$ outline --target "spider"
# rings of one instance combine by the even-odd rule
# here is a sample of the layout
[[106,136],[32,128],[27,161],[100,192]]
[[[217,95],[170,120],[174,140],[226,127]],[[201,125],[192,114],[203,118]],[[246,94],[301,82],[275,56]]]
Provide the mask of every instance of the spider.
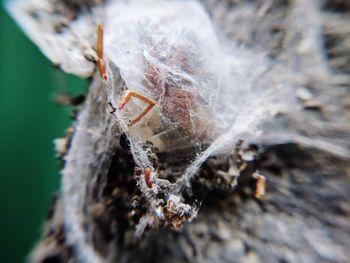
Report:
[[[123,109],[126,104],[127,104],[131,97],[134,97],[144,101],[145,102],[149,104],[149,106],[144,110],[135,118],[133,120],[129,121],[128,126],[132,126],[133,125],[142,119],[143,116],[145,115],[155,106],[156,102],[137,92],[136,91],[128,90],[125,95],[123,99],[118,106],[119,110]],[[96,50],[97,56],[97,65],[101,78],[105,81],[107,80],[107,76],[104,64],[103,57],[103,25],[99,24],[97,28],[97,46]]]
[[[146,96],[134,90],[127,90],[118,106],[118,110],[122,110],[132,97],[138,99],[146,103],[147,107],[133,119],[128,122],[129,127],[134,125],[140,121],[157,103],[161,110],[162,114],[166,117],[168,121],[174,124],[187,134],[197,136],[206,136],[206,131],[208,127],[203,120],[208,118],[201,111],[199,100],[199,96],[191,90],[194,84],[191,78],[194,74],[193,68],[184,50],[172,48],[172,54],[163,59],[164,66],[160,70],[160,67],[155,65],[146,58],[144,59],[145,71],[145,79],[144,84],[149,94]],[[99,23],[97,34],[97,66],[102,79],[106,81],[107,77],[103,60],[103,26]],[[152,49],[149,54],[155,59],[160,59],[157,55],[160,50]],[[182,73],[181,75],[174,73],[172,69],[175,69]],[[159,74],[162,69],[162,75]]]

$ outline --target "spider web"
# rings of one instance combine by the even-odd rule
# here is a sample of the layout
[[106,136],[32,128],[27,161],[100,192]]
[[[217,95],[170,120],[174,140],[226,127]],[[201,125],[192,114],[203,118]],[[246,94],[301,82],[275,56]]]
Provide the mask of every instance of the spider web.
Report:
[[[178,184],[188,183],[203,162],[211,155],[231,152],[238,139],[242,139],[247,135],[257,135],[261,132],[259,126],[265,118],[271,120],[272,116],[288,107],[292,101],[281,100],[281,98],[293,98],[286,94],[291,91],[287,85],[281,85],[282,80],[271,79],[271,75],[277,75],[273,63],[262,53],[254,53],[219,39],[215,29],[202,5],[195,1],[179,1],[165,2],[159,1],[156,6],[145,3],[127,4],[116,2],[107,9],[107,18],[105,28],[105,56],[108,61],[118,67],[128,89],[132,90],[157,102],[157,107],[143,117],[141,121],[127,129],[127,122],[142,111],[146,105],[136,99],[131,99],[125,110],[115,112],[116,116],[129,135],[136,163],[141,167],[152,167],[141,145],[147,140],[151,141],[156,149],[171,151],[193,146],[197,151],[197,158],[190,160],[183,177],[179,179]],[[117,108],[117,102],[122,100],[122,94],[113,88],[113,81],[109,81],[110,102]]]

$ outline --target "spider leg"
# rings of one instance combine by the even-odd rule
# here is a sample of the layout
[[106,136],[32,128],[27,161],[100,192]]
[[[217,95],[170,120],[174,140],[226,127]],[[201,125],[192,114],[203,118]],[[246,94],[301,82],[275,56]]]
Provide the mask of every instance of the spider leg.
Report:
[[259,199],[263,197],[265,195],[266,191],[266,178],[263,176],[256,173],[254,173],[253,176],[257,181],[256,182],[255,197]]
[[152,188],[151,175],[151,170],[148,166],[146,169],[145,167],[144,175],[146,184],[148,188]]
[[133,97],[137,98],[149,104],[141,113],[132,120],[129,121],[128,126],[132,126],[133,125],[142,119],[143,115],[144,116],[155,106],[156,102],[153,100],[135,91],[129,90],[128,90],[124,96],[121,102],[119,103],[118,108],[119,110],[123,109],[130,99]]
[[103,80],[107,80],[107,76],[106,73],[103,58],[103,25],[101,24],[99,24],[97,30],[97,43],[96,47],[97,59],[97,65],[100,75]]

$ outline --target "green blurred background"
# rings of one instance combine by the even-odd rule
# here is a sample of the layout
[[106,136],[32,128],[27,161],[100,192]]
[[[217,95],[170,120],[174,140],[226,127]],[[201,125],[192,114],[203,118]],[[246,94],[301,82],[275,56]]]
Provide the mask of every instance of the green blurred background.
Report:
[[[64,135],[65,130],[71,122],[69,115],[70,108],[59,106],[53,103],[54,95],[65,90],[75,94],[83,92],[86,82],[77,78],[65,75],[59,70],[54,68],[38,49],[24,34],[9,16],[1,4],[0,11],[0,126],[0,212],[0,262],[24,262],[33,247],[41,234],[41,230],[51,199],[52,193],[59,190],[59,164],[55,157],[53,139]],[[4,0],[0,0],[2,5]]]

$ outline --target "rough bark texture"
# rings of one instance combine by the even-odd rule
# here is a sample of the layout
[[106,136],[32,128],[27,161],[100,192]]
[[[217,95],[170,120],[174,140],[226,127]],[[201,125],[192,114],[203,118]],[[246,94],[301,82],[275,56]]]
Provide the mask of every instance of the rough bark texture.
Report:
[[[134,177],[134,164],[116,124],[108,114],[107,94],[99,78],[95,77],[92,82],[85,102],[74,125],[74,129],[64,161],[62,192],[53,206],[41,241],[33,254],[33,261],[40,262],[164,262],[349,262],[350,228],[350,160],[329,153],[295,144],[272,145],[261,147],[258,159],[251,165],[256,166],[267,179],[267,194],[263,200],[254,199],[250,180],[241,179],[235,191],[223,188],[213,180],[211,188],[204,179],[194,182],[193,191],[203,200],[197,218],[183,227],[181,231],[175,231],[166,226],[148,231],[138,239],[134,238],[136,225],[141,220],[144,199],[137,189]],[[289,1],[218,1],[206,0],[204,3],[217,26],[223,30],[231,40],[241,43],[249,48],[262,50],[274,59],[283,61],[294,69],[303,89],[314,94],[312,101],[305,99],[304,122],[342,123],[345,129],[334,131],[338,137],[346,138],[349,119],[349,97],[350,49],[350,7],[347,1],[313,1],[309,0]],[[200,178],[214,178],[216,170],[224,170],[229,165],[219,157],[211,159],[203,166]],[[121,91],[124,85],[120,77],[115,80]]]

